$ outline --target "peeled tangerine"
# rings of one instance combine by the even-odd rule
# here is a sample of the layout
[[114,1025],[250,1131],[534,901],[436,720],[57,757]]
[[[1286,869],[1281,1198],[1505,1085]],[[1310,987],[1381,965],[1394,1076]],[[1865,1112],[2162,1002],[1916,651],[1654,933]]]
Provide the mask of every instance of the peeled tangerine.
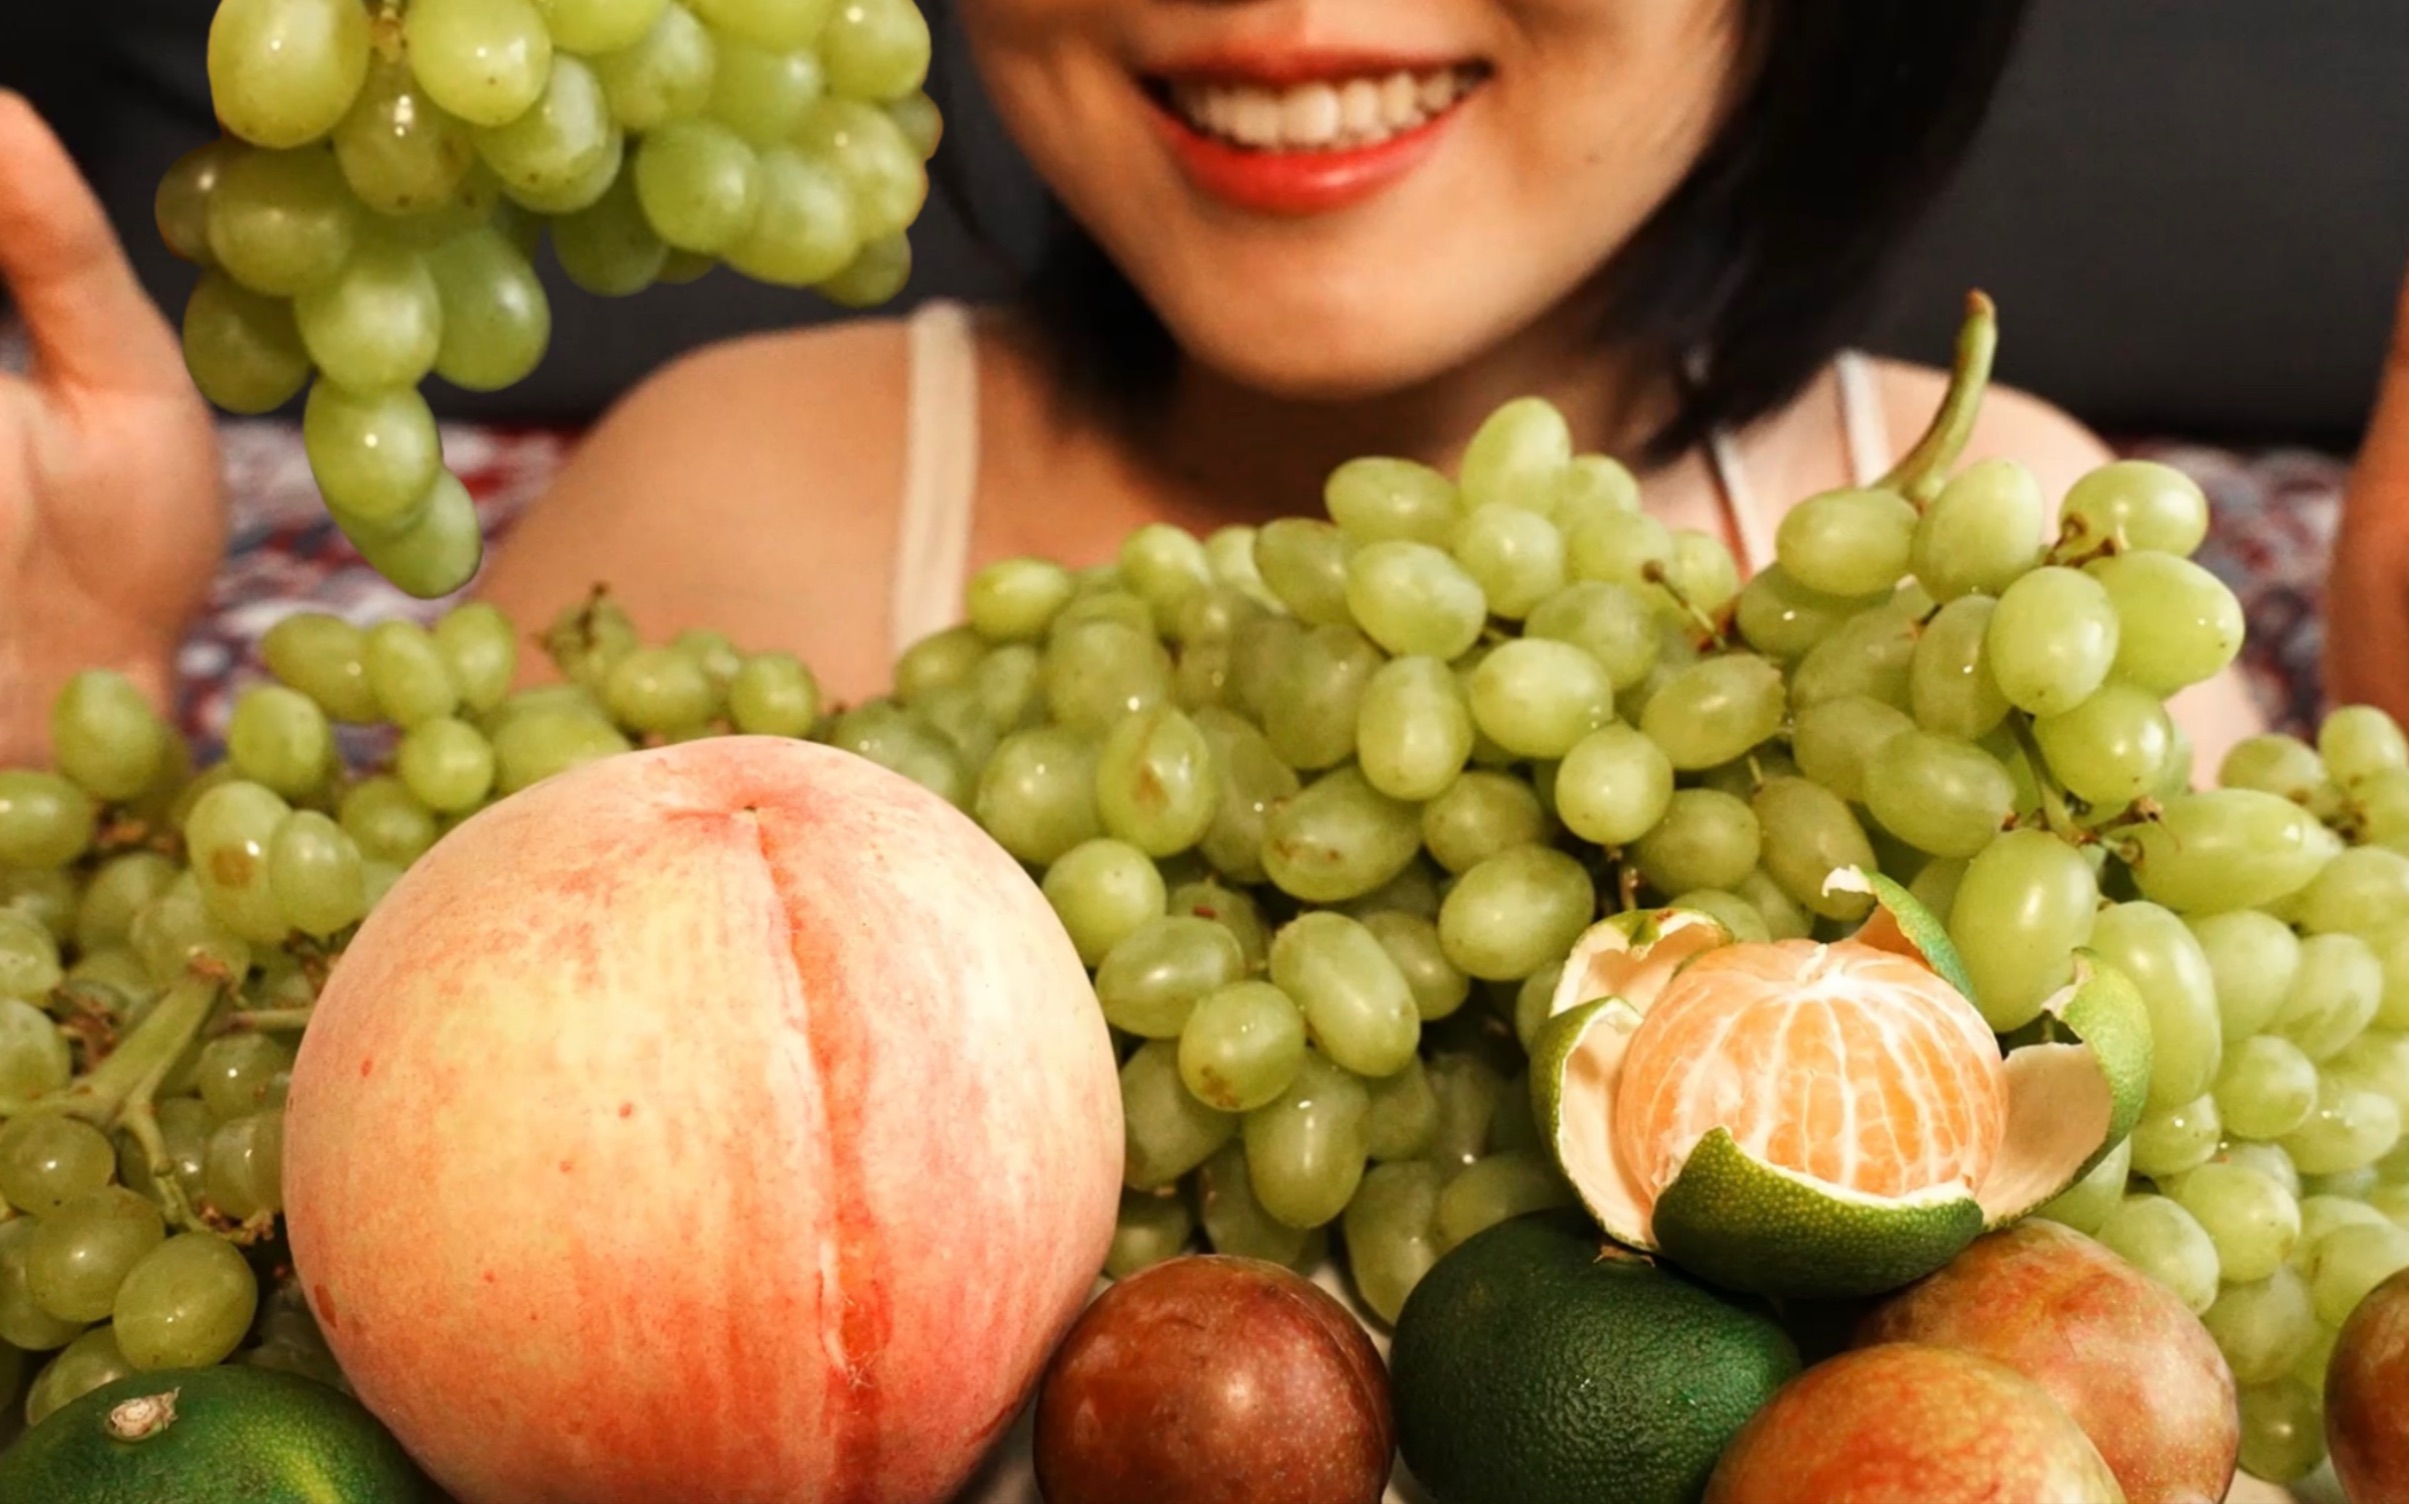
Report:
[[358,1395],[459,1504],[796,1504],[932,1504],[953,1494],[1018,1410],[1090,1289],[1114,1231],[1123,1144],[1113,1053],[1079,959],[1038,889],[969,819],[910,782],[842,752],[784,740],[728,737],[606,759],[545,781],[465,822],[411,869],[362,928],[320,1001],[292,1078],[284,1187],[293,1257],[313,1310]]
[[1678,911],[1618,916],[1595,927],[1575,948],[1532,1056],[1539,1109],[1561,1167],[1608,1235],[1729,1288],[1779,1296],[1840,1297],[1881,1293],[1935,1270],[1987,1229],[2014,1221],[2067,1187],[2125,1137],[2141,1113],[2149,1071],[2149,1028],[2141,1000],[2121,974],[2088,965],[2050,1004],[2037,1040],[2003,1055],[1937,922],[1888,879],[1841,872],[1834,881],[1874,891],[1884,909],[1853,941],[1736,944],[1714,919]]

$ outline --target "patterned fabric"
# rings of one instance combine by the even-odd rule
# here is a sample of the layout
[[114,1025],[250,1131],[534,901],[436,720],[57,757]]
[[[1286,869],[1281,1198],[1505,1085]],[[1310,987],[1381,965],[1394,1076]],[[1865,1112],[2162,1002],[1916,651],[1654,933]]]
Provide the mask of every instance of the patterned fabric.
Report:
[[[207,612],[183,647],[183,717],[189,731],[214,746],[235,692],[258,676],[255,645],[274,622],[297,609],[326,610],[363,623],[398,614],[429,621],[445,607],[403,596],[368,569],[322,513],[294,426],[272,421],[243,421],[224,425],[228,493],[233,499],[234,537]],[[2264,709],[2277,724],[2296,731],[2315,722],[2323,584],[2347,466],[2335,457],[2294,449],[2244,453],[2173,442],[2143,441],[2123,445],[2124,452],[2176,465],[2199,479],[2212,501],[2213,531],[2198,559],[2237,590],[2250,627],[2244,667]],[[562,431],[448,427],[445,450],[479,504],[490,537],[499,538],[529,500],[540,494],[573,445],[575,435]]]

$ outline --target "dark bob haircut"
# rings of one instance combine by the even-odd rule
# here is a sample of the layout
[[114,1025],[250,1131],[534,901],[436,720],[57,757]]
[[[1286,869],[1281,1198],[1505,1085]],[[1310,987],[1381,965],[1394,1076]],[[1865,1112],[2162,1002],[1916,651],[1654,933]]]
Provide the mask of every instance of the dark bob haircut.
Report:
[[[1977,134],[2028,7],[2028,0],[1741,0],[1741,57],[1755,60],[1753,83],[1688,177],[1600,273],[1606,303],[1602,340],[1668,353],[1681,389],[1678,410],[1646,446],[1652,459],[1680,453],[1719,427],[1737,428],[1788,403],[1837,353],[1864,333],[1888,258],[1952,174]],[[1069,382],[1087,396],[1137,415],[1168,386],[1177,356],[1171,333],[1104,253],[1057,205],[1045,251],[1023,284],[1023,300],[1054,345]]]

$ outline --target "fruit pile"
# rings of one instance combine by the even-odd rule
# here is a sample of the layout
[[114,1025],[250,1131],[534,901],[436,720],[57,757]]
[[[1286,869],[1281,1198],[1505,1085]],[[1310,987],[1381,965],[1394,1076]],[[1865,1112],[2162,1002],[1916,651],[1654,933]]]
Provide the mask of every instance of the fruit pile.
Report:
[[[1128,1182],[1109,1270],[1123,1276],[1193,1246],[1311,1268],[1338,1242],[1364,1305],[1390,1321],[1438,1257],[1509,1217],[1577,1200],[1535,1113],[1527,1047],[1586,997],[1563,963],[1600,915],[1678,905],[1741,941],[1840,939],[1873,913],[1873,895],[1829,880],[1842,867],[1890,874],[1943,923],[1985,1027],[2011,1044],[2056,1039],[2080,966],[2128,978],[2154,1036],[2140,1126],[2044,1214],[2097,1234],[2201,1312],[2243,1385],[2246,1465],[2280,1480],[2315,1466],[2323,1354],[2359,1297],[2408,1261],[2409,745],[2378,713],[2338,711],[2314,747],[2274,736],[2244,744],[2200,793],[2162,697],[2222,670],[2240,646],[2227,590],[2184,557],[2206,530],[2198,489],[2161,466],[2112,464],[2072,489],[2054,542],[2033,477],[2005,462],[1947,475],[1987,375],[1992,327],[1978,303],[1935,429],[1882,486],[1811,499],[1783,523],[1776,565],[1745,585],[1721,543],[1649,519],[1627,471],[1572,447],[1545,405],[1512,403],[1480,432],[1455,479],[1401,460],[1361,459],[1330,477],[1329,514],[1194,537],[1152,526],[1101,569],[1014,560],[971,582],[966,623],[905,653],[890,697],[829,708],[802,662],[699,631],[647,645],[604,594],[567,611],[541,639],[565,682],[514,694],[518,635],[490,606],[462,607],[433,628],[293,616],[264,645],[275,678],[239,701],[224,763],[204,771],[122,680],[87,674],[55,706],[56,769],[0,771],[0,1192],[0,1341],[50,1358],[31,1391],[34,1416],[130,1370],[244,1361],[337,1376],[284,1274],[277,1234],[282,1099],[298,1032],[351,929],[407,866],[468,814],[562,770],[635,747],[732,732],[816,738],[897,770],[966,810],[1035,874],[1086,963],[1120,1049]],[[364,766],[345,765],[342,725],[389,728]]]
[[531,264],[546,230],[562,270],[581,288],[610,297],[700,277],[717,265],[857,307],[886,302],[910,275],[907,229],[921,211],[941,120],[924,92],[931,32],[910,0],[224,0],[211,27],[208,74],[226,139],[196,151],[171,170],[158,195],[158,225],[172,250],[205,268],[184,316],[186,361],[202,394],[232,413],[268,413],[308,389],[306,452],[330,513],[372,566],[410,593],[431,598],[461,588],[475,572],[482,541],[468,494],[446,473],[434,419],[417,388],[430,374],[470,391],[500,391],[532,373],[550,341],[551,311]]

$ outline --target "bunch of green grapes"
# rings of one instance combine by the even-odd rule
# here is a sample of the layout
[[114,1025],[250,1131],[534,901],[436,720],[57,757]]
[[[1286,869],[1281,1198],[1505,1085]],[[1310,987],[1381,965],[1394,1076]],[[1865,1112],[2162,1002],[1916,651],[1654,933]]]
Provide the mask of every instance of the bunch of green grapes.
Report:
[[[292,616],[264,644],[275,680],[238,700],[223,764],[198,774],[122,681],[90,675],[59,701],[56,772],[0,772],[0,904],[24,915],[0,950],[17,1083],[0,1116],[114,1133],[118,1180],[188,1235],[273,1239],[273,1178],[241,1180],[234,1144],[263,1145],[290,1036],[357,919],[452,823],[557,771],[637,747],[730,733],[814,738],[883,764],[964,809],[1037,877],[1089,969],[1121,1063],[1127,1184],[1109,1269],[1121,1275],[1198,1245],[1309,1268],[1339,1256],[1368,1310],[1388,1319],[1445,1251],[1505,1217],[1572,1200],[1533,1124],[1525,1059],[1573,940],[1603,912],[1672,903],[1712,913],[1741,940],[1846,936],[1867,914],[1864,896],[1824,890],[1834,868],[1877,863],[1946,922],[1995,1029],[2047,1031],[2047,1002],[2088,964],[2113,964],[2140,987],[2156,1036],[2147,1120],[2053,1215],[2098,1234],[2202,1310],[2245,1386],[2252,1470],[2281,1478],[2312,1461],[2318,1353],[2360,1293],[2409,1257],[2409,1158],[2396,1148],[2409,1085],[2409,744],[2374,711],[2338,711],[2315,746],[2273,736],[2244,744],[2202,792],[2164,699],[2225,669],[2241,644],[2232,594],[2187,558],[2207,529],[2199,488],[2155,464],[2107,465],[2050,507],[2029,471],[1997,462],[1951,471],[1988,373],[1992,330],[1979,304],[1934,430],[1883,484],[1810,498],[1780,527],[1776,563],[1746,585],[1721,541],[1649,519],[1627,470],[1574,449],[1563,419],[1541,402],[1510,403],[1479,431],[1456,474],[1370,457],[1329,477],[1326,514],[1197,536],[1148,526],[1099,568],[1012,559],[970,582],[965,622],[909,649],[886,696],[833,707],[801,661],[700,631],[649,644],[603,593],[566,611],[540,638],[561,682],[516,693],[517,636],[491,607],[465,607],[433,627]],[[288,1307],[237,1345],[298,1366],[321,1355]],[[355,770],[337,756],[339,725],[390,727],[391,753]],[[249,1100],[198,1064],[236,1053]],[[18,1277],[0,1222],[0,1319]],[[274,1310],[273,1256],[254,1252]]]
[[307,390],[307,456],[331,514],[373,567],[409,593],[434,598],[464,586],[479,562],[482,541],[468,494],[445,470],[435,421],[418,387],[430,374],[470,391],[500,391],[530,375],[550,343],[551,311],[532,264],[547,228],[556,259],[577,286],[610,297],[700,277],[722,262],[764,283],[813,288],[849,307],[892,298],[910,275],[907,229],[922,209],[941,121],[924,91],[931,32],[911,0],[221,0],[209,40],[209,76],[225,138],[179,161],[158,191],[158,224],[169,247],[205,268],[184,316],[186,362],[203,395],[232,413],[264,414]]
[[[2395,723],[2368,708],[2344,708],[2324,722],[2314,746],[2287,735],[2258,736],[2238,745],[2219,769],[2219,790],[2170,805],[2164,829],[2188,844],[2171,892],[2162,871],[2154,938],[2116,959],[2191,1021],[2181,1037],[2219,1046],[2158,1097],[2124,1153],[2048,1213],[2096,1235],[2179,1292],[2205,1319],[2242,1385],[2245,1466],[2279,1482],[2306,1476],[2324,1459],[2322,1401],[2326,1367],[2339,1328],[2374,1285],[2409,1264],[2409,1152],[2401,1137],[2409,1112],[2409,748]],[[2204,1079],[2208,1084],[2186,1101],[2179,1091]],[[2151,853],[2133,853],[2146,873]]]

